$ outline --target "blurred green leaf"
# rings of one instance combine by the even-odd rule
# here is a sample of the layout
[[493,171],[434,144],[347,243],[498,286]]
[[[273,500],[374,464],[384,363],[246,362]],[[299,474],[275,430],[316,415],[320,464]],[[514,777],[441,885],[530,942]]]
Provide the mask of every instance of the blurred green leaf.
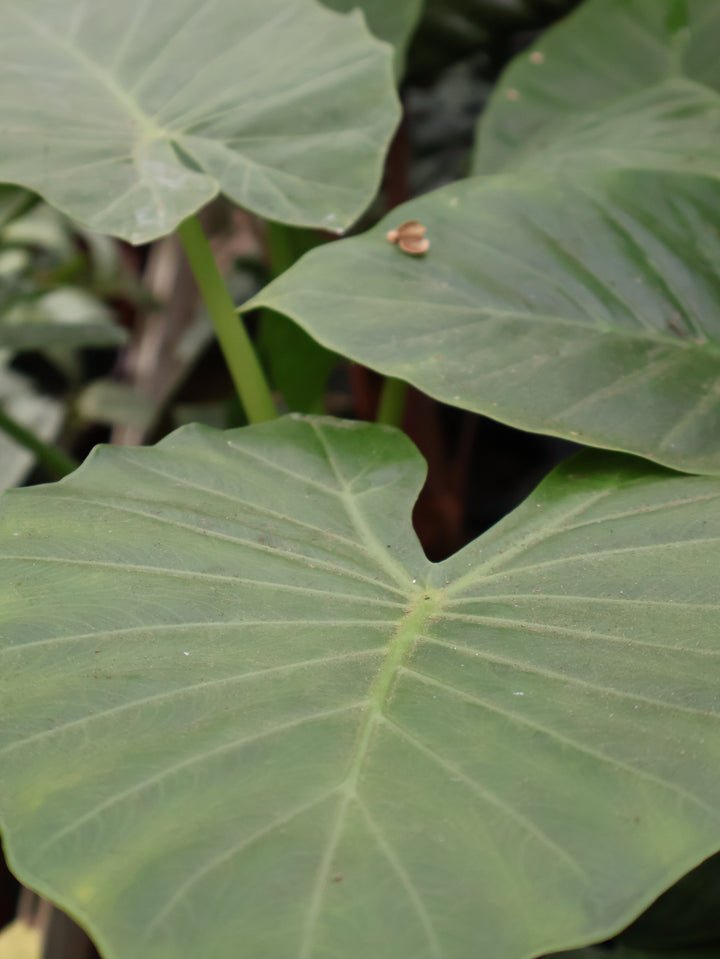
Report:
[[621,168],[676,171],[717,175],[720,132],[720,4],[711,0],[588,0],[573,14],[543,35],[537,44],[517,58],[503,75],[480,122],[473,173],[486,173],[506,170],[576,172]]
[[[0,358],[0,406],[5,413],[24,427],[34,432],[43,440],[51,442],[57,438],[64,418],[63,404],[56,399],[38,393],[30,379],[12,370]],[[35,457],[30,451],[12,439],[0,428],[0,491],[21,484],[35,464]]]
[[63,287],[44,294],[37,294],[21,298],[11,307],[0,313],[0,348],[16,351],[49,349],[57,347],[68,348],[84,346],[117,346],[125,342],[126,332],[114,320],[113,312],[99,299],[77,287]]
[[151,424],[156,415],[156,405],[152,399],[144,396],[131,384],[104,379],[94,381],[80,391],[75,402],[76,412],[85,419],[113,425],[121,424],[143,430]]

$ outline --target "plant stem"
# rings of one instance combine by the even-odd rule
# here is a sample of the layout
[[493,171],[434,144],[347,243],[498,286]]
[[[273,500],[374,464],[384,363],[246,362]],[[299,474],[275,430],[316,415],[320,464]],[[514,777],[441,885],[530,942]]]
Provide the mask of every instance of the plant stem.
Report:
[[238,394],[250,423],[257,423],[277,418],[278,412],[252,344],[219,271],[206,236],[197,216],[191,216],[178,226],[178,234],[214,326],[216,334]]
[[54,478],[59,479],[75,470],[79,463],[55,446],[44,441],[33,432],[11,417],[0,406],[0,429],[19,444],[33,453],[39,462]]
[[376,417],[377,423],[401,427],[404,412],[407,384],[401,380],[386,376],[382,389]]

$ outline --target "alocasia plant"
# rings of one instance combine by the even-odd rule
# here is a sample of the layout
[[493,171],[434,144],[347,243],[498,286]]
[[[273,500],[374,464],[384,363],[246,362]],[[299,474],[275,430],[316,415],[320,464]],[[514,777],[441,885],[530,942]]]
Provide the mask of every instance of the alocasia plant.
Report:
[[[313,251],[254,301],[288,314],[331,347],[459,405],[529,427],[648,457],[589,450],[557,469],[517,511],[441,564],[426,559],[409,521],[423,475],[421,458],[402,432],[382,426],[296,415],[227,432],[189,426],[148,449],[101,448],[60,484],[5,493],[0,512],[2,638],[0,644],[0,811],[7,857],[20,878],[83,921],[107,959],[248,956],[520,959],[597,942],[621,930],[680,875],[720,848],[718,567],[720,531],[717,424],[717,190],[702,139],[681,112],[662,122],[703,159],[696,172],[657,160],[619,162],[570,165],[565,177],[529,171],[471,179],[410,203],[367,234]],[[75,216],[133,240],[160,235],[220,189],[262,214],[293,222],[348,224],[372,194],[395,115],[389,52],[360,25],[307,1],[196,3],[192,19],[224,54],[216,58],[157,7],[5,0],[0,129],[11,144],[0,156],[0,175],[46,193]],[[526,56],[538,67],[589,30],[603,4],[622,38],[638,31],[673,64],[709,48],[707,34],[720,29],[707,1],[594,0]],[[61,71],[54,103],[85,122],[77,103],[113,105],[107,138],[37,129],[44,69]],[[245,16],[256,35],[248,51],[275,94],[261,104],[231,35]],[[386,241],[386,230],[410,218],[427,226],[430,251],[414,259]],[[14,98],[20,49],[38,79],[26,118]],[[196,220],[180,227],[202,283],[214,296]],[[521,80],[488,113],[495,131],[525,95]],[[710,68],[692,109],[718,120]],[[657,101],[642,94],[632,122],[654,124]],[[342,130],[331,77],[347,79]],[[282,32],[290,21],[314,40],[311,52]],[[49,160],[20,163],[46,135]],[[101,187],[99,158],[126,186]],[[575,112],[597,111],[597,81]],[[560,150],[564,126],[554,140],[545,114],[545,150]],[[612,118],[602,111],[602,140],[613,141]],[[290,43],[293,69],[277,80]],[[179,54],[198,47],[192,72]],[[408,31],[418,9],[405,3]]]

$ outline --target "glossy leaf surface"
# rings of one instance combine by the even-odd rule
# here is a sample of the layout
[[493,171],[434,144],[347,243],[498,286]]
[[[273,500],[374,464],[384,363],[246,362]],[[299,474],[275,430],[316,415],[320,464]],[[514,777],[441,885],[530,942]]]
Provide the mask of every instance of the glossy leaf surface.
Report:
[[502,523],[441,565],[426,561],[410,526],[410,504],[422,481],[422,461],[407,439],[390,429],[338,421],[287,419],[244,430],[183,429],[151,449],[99,449],[84,467],[60,484],[5,494],[2,503],[0,807],[8,859],[21,877],[87,923],[107,959],[183,959],[198,956],[417,959],[519,959],[599,940],[623,927],[675,878],[720,846],[718,570],[720,481],[674,474],[636,460],[599,454],[570,462]]
[[140,243],[172,231],[179,222],[221,192],[251,210],[271,219],[341,231],[365,209],[378,186],[384,152],[398,118],[392,71],[392,49],[371,36],[359,13],[342,17],[309,0],[178,0],[169,5],[150,4],[145,0],[99,0],[89,5],[83,0],[3,0],[0,40],[0,180],[26,185],[69,214],[97,230]]
[[[290,316],[323,344],[388,375],[403,379],[442,401],[527,429],[642,455],[685,471],[720,473],[720,248],[720,180],[677,175],[613,172],[571,182],[562,177],[478,177],[449,186],[401,206],[368,233],[314,250],[248,304],[262,304]],[[425,257],[409,257],[387,242],[386,231],[410,219],[426,225],[431,248]]]
[[718,174],[717,143],[720,136],[720,5],[714,0],[589,0],[514,61],[497,87],[480,122],[474,172],[483,173],[512,169],[571,172],[626,168]]

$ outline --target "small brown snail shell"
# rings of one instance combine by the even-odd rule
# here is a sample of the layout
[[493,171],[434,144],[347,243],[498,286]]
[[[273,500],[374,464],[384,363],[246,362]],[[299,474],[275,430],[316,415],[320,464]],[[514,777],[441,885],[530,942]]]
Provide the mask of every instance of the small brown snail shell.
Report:
[[403,252],[413,255],[421,255],[427,252],[430,246],[430,242],[425,236],[426,228],[415,219],[401,224],[398,228],[387,231],[386,238],[391,244],[397,244]]

